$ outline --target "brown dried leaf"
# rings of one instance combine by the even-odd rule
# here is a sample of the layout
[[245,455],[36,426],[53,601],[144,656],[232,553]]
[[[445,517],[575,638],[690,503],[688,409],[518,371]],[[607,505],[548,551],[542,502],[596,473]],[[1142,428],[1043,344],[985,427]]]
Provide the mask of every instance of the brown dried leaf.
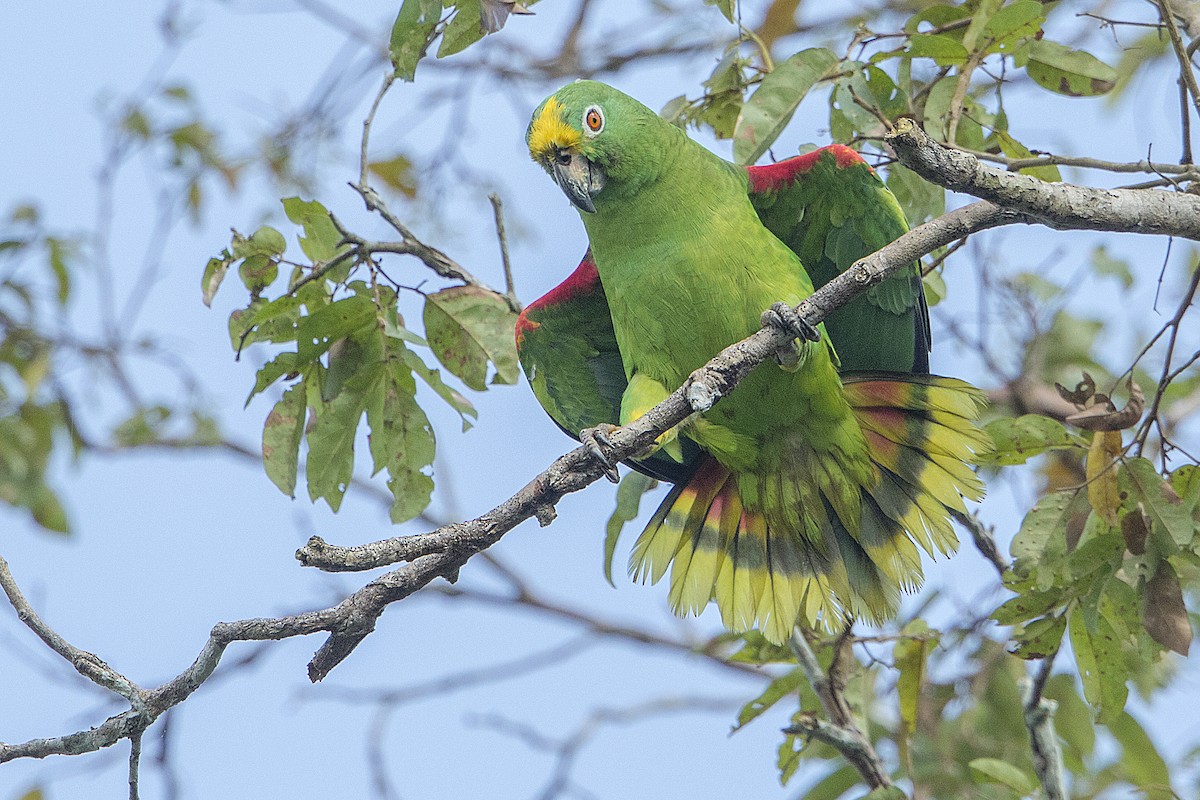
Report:
[[1092,398],[1094,404],[1078,413],[1068,416],[1065,421],[1080,428],[1095,431],[1116,431],[1131,428],[1138,423],[1143,412],[1145,400],[1143,390],[1131,380],[1128,385],[1130,396],[1129,401],[1119,411],[1106,395],[1094,394]]
[[1083,380],[1076,384],[1075,390],[1069,390],[1060,384],[1055,383],[1055,387],[1062,398],[1066,401],[1072,403],[1081,409],[1085,408],[1095,392],[1095,381],[1087,372],[1082,372]]
[[1134,555],[1141,555],[1145,553],[1145,547],[1149,532],[1149,522],[1140,502],[1136,508],[1121,517],[1120,524],[1122,534],[1125,540],[1127,549]]
[[1153,639],[1174,652],[1187,656],[1192,638],[1192,632],[1178,578],[1170,564],[1165,559],[1160,562],[1154,576],[1146,585],[1143,614],[1143,622],[1147,631]]

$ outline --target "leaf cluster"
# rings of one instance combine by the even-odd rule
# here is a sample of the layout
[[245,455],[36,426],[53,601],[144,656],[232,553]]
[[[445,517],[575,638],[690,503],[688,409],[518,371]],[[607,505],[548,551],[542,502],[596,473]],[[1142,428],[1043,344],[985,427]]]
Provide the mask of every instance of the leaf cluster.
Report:
[[[276,352],[258,371],[248,400],[278,384],[284,390],[265,420],[262,442],[263,458],[268,476],[284,493],[293,496],[299,473],[302,442],[307,442],[306,481],[311,500],[324,499],[335,512],[352,480],[360,425],[365,418],[373,475],[386,470],[392,495],[391,518],[399,523],[423,512],[433,490],[434,431],[417,397],[418,382],[425,385],[459,414],[465,431],[477,414],[469,400],[443,380],[440,369],[429,365],[430,358],[473,390],[485,391],[491,369],[493,383],[515,383],[518,374],[512,333],[515,316],[504,296],[475,285],[454,285],[432,293],[417,292],[423,299],[424,337],[408,329],[397,307],[399,285],[391,284],[370,251],[346,242],[330,212],[319,203],[292,197],[282,201],[287,218],[296,225],[302,261],[288,260],[285,235],[267,225],[246,236],[235,232],[230,246],[209,261],[202,277],[202,297],[209,305],[229,270],[235,269],[251,300],[229,316],[229,335],[237,353],[256,342],[276,345]],[[282,270],[288,274],[285,286],[275,297],[265,295],[277,285]]]

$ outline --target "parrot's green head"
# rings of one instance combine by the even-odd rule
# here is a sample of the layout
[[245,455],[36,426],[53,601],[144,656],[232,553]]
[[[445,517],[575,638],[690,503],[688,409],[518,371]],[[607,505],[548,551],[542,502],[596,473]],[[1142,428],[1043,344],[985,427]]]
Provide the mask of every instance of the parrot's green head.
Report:
[[670,137],[663,134],[676,130],[651,110],[627,95],[603,83],[581,80],[565,86],[547,98],[534,112],[526,137],[531,157],[548,172],[575,206],[585,212],[596,213],[595,202],[627,196],[655,177],[664,162]]

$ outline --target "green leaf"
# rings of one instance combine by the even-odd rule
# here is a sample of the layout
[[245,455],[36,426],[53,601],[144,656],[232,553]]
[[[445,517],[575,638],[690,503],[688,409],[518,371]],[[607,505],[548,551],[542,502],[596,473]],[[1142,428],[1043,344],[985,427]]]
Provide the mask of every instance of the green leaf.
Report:
[[1029,620],[1043,615],[1063,602],[1063,592],[1057,589],[1044,591],[1032,590],[1026,591],[1010,599],[1004,603],[992,613],[991,618],[1001,625],[1011,625]]
[[[826,776],[804,794],[803,800],[837,800],[842,797],[852,788],[858,785],[861,777],[853,767],[845,765]],[[792,768],[792,773],[799,764],[799,752],[793,750],[795,757]],[[781,762],[781,784],[786,783],[786,779],[791,777],[791,771],[785,776]]]
[[246,400],[245,404],[249,405],[254,396],[262,392],[281,377],[298,371],[298,358],[295,352],[284,352],[278,354],[275,358],[263,365],[256,374],[255,384]]
[[915,34],[910,37],[907,53],[911,58],[921,57],[932,58],[939,66],[962,65],[969,59],[969,51],[960,40],[949,34]]
[[206,307],[211,307],[212,301],[227,272],[232,260],[227,251],[222,257],[215,257],[210,259],[207,264],[202,277],[202,301]]
[[480,0],[457,0],[457,10],[454,16],[444,30],[437,54],[437,58],[443,58],[460,52],[483,37],[485,32],[481,22],[481,11]]
[[289,220],[303,228],[304,235],[299,237],[299,242],[304,253],[315,262],[329,262],[339,253],[341,237],[333,223],[328,211],[322,204],[316,201],[304,201],[297,197],[290,197],[282,200],[283,207]]
[[170,409],[160,405],[140,408],[113,430],[112,435],[116,445],[123,447],[137,447],[157,443],[166,436],[166,427],[171,415]]
[[363,295],[352,295],[319,308],[312,313],[300,318],[296,328],[296,336],[298,357],[303,362],[311,361],[328,351],[334,342],[357,332],[373,324],[376,318],[376,308],[370,297]]
[[1045,559],[1047,549],[1057,554],[1064,554],[1067,524],[1074,511],[1074,501],[1082,494],[1075,489],[1051,493],[1041,498],[1026,515],[1010,547],[1010,554],[1026,567],[1030,567]]
[[1142,502],[1155,527],[1168,534],[1176,546],[1183,548],[1190,547],[1197,527],[1190,511],[1169,482],[1164,481],[1152,464],[1143,457],[1127,459],[1124,464],[1124,471],[1128,476],[1137,501]]
[[911,736],[915,732],[919,700],[922,694],[927,656],[932,644],[928,636],[930,629],[924,621],[918,618],[909,622],[904,628],[894,647],[894,663],[899,672],[897,680],[897,691],[901,722],[901,730],[904,737]]
[[490,360],[497,370],[492,383],[514,384],[519,374],[513,333],[516,316],[502,296],[481,287],[465,285],[450,288],[427,296],[424,308],[424,321],[426,337],[432,350],[442,365],[472,388],[481,391],[486,389],[487,365]]
[[874,789],[867,794],[862,796],[859,800],[908,800],[907,796],[902,788],[893,785],[893,786]]
[[1126,682],[1127,674],[1120,642],[1110,622],[1102,615],[1097,618],[1094,632],[1089,631],[1082,609],[1077,608],[1070,615],[1068,626],[1072,648],[1074,652],[1086,699],[1097,710],[1099,720],[1107,724],[1122,714],[1128,693]]
[[603,565],[605,578],[611,586],[615,586],[612,576],[612,562],[619,537],[624,525],[637,517],[642,496],[657,485],[657,481],[642,473],[631,470],[623,476],[616,492],[616,505],[606,525],[606,535],[604,545],[604,560]]
[[300,319],[299,307],[305,303],[294,295],[285,295],[266,303],[260,298],[253,299],[248,308],[235,310],[229,317],[229,332],[233,348],[240,353],[244,346],[261,341],[283,342],[296,340],[296,326]]
[[1066,96],[1093,96],[1106,93],[1116,85],[1117,75],[1115,70],[1089,53],[1081,50],[1074,50],[1060,43],[1042,39],[1030,43],[1026,72],[1036,83],[1049,90]]
[[38,483],[29,489],[25,501],[35,522],[45,530],[65,535],[70,533],[69,522],[66,511],[56,493],[43,483]]
[[262,439],[262,451],[265,470],[272,482],[285,494],[293,498],[298,471],[298,452],[306,421],[306,389],[303,381],[287,389],[268,415],[264,424]]
[[962,35],[962,44],[968,50],[973,52],[978,49],[979,36],[998,8],[1003,4],[1004,0],[978,0],[974,5],[974,11],[967,29]]
[[1007,762],[993,758],[976,758],[969,762],[973,780],[977,783],[998,783],[1013,789],[1023,796],[1032,794],[1039,786],[1035,778],[1029,775],[1019,768]]
[[1019,41],[1037,34],[1045,19],[1044,6],[1037,0],[1019,0],[1000,9],[988,20],[981,37],[992,42],[987,48],[988,52],[998,52],[1008,50]]
[[239,267],[239,276],[252,297],[256,297],[278,277],[278,262],[264,255],[253,255],[244,259]]
[[1028,414],[1014,418],[1006,417],[993,420],[983,428],[992,440],[992,450],[983,456],[982,461],[988,464],[1005,466],[1025,463],[1028,459],[1052,449],[1064,449],[1087,446],[1079,436],[1067,430],[1063,424],[1051,418],[1034,414]]
[[734,129],[734,160],[740,164],[751,164],[761,156],[780,134],[809,90],[828,73],[840,61],[835,54],[825,48],[809,48],[793,55],[765,77],[755,92],[746,102],[738,116]]
[[743,706],[738,713],[736,723],[733,728],[734,733],[764,713],[776,703],[783,698],[797,693],[807,680],[804,672],[801,668],[797,667],[774,679],[760,695]]
[[306,465],[308,491],[312,502],[323,497],[333,511],[337,511],[352,478],[354,463],[354,446],[360,419],[366,411],[372,389],[377,389],[382,380],[383,365],[377,362],[371,369],[365,370],[346,383],[342,391],[330,402],[321,401],[310,381],[305,382],[308,387],[307,400],[314,409],[313,425],[308,435],[309,450]]
[[1146,800],[1171,800],[1180,796],[1171,791],[1170,775],[1168,767],[1142,726],[1129,713],[1121,713],[1108,722],[1107,726],[1122,748],[1121,764],[1131,783],[1145,792]]
[[446,384],[442,379],[438,370],[428,367],[418,354],[405,346],[400,354],[404,363],[412,372],[418,376],[461,416],[462,428],[464,432],[472,426],[470,419],[478,419],[478,413],[471,402],[459,392]]
[[918,174],[898,163],[888,166],[887,186],[896,197],[911,226],[915,226],[945,213],[945,189],[921,178]]
[[231,244],[231,251],[235,259],[242,259],[258,255],[269,257],[277,257],[286,251],[286,241],[279,231],[269,226],[262,226],[247,238],[235,232]]
[[404,81],[413,81],[417,64],[424,55],[431,41],[442,11],[442,3],[438,0],[404,0],[393,26],[389,42],[389,54],[395,69],[395,76]]
[[1093,249],[1091,256],[1091,264],[1095,273],[1100,276],[1115,278],[1125,289],[1129,289],[1134,283],[1133,274],[1129,262],[1112,256],[1103,244]]
[[729,23],[735,23],[736,19],[735,12],[735,0],[704,0],[705,5],[716,7],[726,19]]
[[1073,748],[1081,758],[1087,758],[1092,754],[1095,744],[1096,732],[1090,712],[1075,690],[1073,676],[1066,674],[1052,675],[1047,684],[1043,696],[1056,702],[1059,706],[1054,719],[1056,730],[1069,747]]
[[[1034,157],[1032,151],[1012,137],[1007,131],[995,130],[993,133],[1004,155],[1014,159],[1026,159]],[[1058,168],[1054,163],[1041,166],[1023,168],[1018,172],[1036,177],[1046,182],[1061,182],[1062,178]]]
[[385,369],[380,371],[379,380],[373,385],[366,411],[370,432],[369,443],[375,471],[386,468],[389,476],[388,485],[395,499],[389,513],[393,523],[403,522],[417,515],[427,507],[434,483],[428,472],[435,456],[435,437],[427,416],[415,401],[415,383],[412,373],[399,363],[389,363]]
[[1058,651],[1068,621],[1064,614],[1037,619],[1024,625],[1022,630],[1013,635],[1013,645],[1009,649],[1010,653],[1024,659],[1040,659],[1050,657]]
[[74,248],[69,241],[53,236],[49,236],[45,239],[47,247],[47,260],[56,281],[56,297],[60,305],[65,304],[69,297],[70,291],[70,276],[67,262],[74,254]]

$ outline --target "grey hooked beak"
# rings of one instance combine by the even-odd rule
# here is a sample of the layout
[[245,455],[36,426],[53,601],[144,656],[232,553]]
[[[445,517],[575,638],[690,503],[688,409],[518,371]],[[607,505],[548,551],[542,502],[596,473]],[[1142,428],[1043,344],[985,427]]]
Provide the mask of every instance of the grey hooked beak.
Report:
[[577,208],[590,213],[596,212],[592,198],[603,189],[605,181],[603,173],[591,161],[579,154],[566,150],[556,149],[551,169],[551,175],[569,199]]

